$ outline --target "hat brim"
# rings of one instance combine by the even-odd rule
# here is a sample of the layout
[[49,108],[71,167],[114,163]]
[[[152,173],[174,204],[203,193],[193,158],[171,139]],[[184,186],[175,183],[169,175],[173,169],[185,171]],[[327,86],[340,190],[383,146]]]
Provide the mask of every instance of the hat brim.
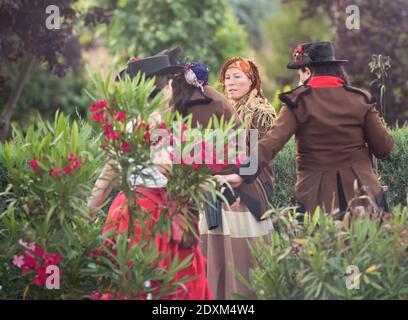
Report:
[[306,67],[319,65],[338,64],[347,63],[350,61],[348,60],[332,60],[328,61],[320,61],[316,62],[310,61],[305,61],[300,63],[296,63],[292,61],[288,63],[287,68],[288,69],[298,69]]
[[[175,74],[184,70],[184,66],[169,66],[164,68],[163,68],[154,72],[148,73],[146,74],[146,78],[150,78],[154,76],[162,76],[164,75]],[[115,81],[119,81],[123,79],[127,74],[132,79],[137,75],[135,74],[128,74],[127,72],[128,68],[124,68],[126,69],[121,70],[117,76],[115,77]]]

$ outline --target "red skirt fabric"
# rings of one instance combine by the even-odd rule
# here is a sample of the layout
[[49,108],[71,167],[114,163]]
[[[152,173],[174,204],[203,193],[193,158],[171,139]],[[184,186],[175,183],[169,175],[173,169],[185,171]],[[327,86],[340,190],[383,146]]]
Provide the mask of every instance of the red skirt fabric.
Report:
[[[172,235],[170,240],[166,233],[162,234],[156,234],[154,240],[155,245],[160,255],[165,255],[165,258],[160,262],[159,267],[168,269],[173,259],[178,256],[180,262],[192,254],[193,256],[191,263],[185,268],[175,273],[174,282],[186,277],[194,277],[193,280],[183,283],[184,288],[179,288],[172,294],[160,299],[191,300],[212,300],[213,297],[208,285],[205,272],[206,260],[197,245],[190,248],[184,248],[180,246],[181,236],[181,232],[176,222],[172,222]],[[140,187],[136,189],[137,197],[137,202],[142,208],[145,213],[149,214],[149,218],[146,226],[147,234],[147,238],[149,235],[149,230],[153,230],[155,222],[160,218],[161,208],[169,206],[165,196],[166,188],[148,188]],[[126,231],[128,227],[129,219],[128,211],[126,206],[127,200],[125,194],[121,191],[113,201],[108,213],[103,234],[113,228],[115,233],[122,233]],[[133,244],[137,244],[140,238],[141,232],[140,226],[135,225],[135,239],[131,239]]]

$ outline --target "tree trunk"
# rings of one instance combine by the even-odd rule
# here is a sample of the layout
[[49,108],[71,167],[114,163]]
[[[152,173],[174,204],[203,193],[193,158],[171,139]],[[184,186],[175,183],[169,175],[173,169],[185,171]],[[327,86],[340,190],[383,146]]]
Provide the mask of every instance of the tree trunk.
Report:
[[11,119],[16,109],[18,100],[19,100],[29,74],[33,66],[35,60],[34,56],[30,55],[27,60],[24,64],[15,87],[10,96],[8,100],[0,117],[0,141],[2,142],[6,140],[8,135]]

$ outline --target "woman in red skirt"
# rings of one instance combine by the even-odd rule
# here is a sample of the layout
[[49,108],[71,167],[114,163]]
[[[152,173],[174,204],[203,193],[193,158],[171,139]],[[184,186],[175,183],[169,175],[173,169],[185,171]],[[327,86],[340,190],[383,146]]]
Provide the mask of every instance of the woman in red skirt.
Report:
[[[170,235],[166,233],[154,235],[154,243],[160,256],[164,256],[158,267],[168,269],[172,261],[177,257],[180,262],[192,255],[191,263],[186,267],[176,272],[173,281],[177,281],[187,277],[192,278],[192,280],[185,282],[182,287],[176,289],[169,295],[160,299],[205,300],[214,299],[209,289],[205,273],[205,267],[206,261],[198,246],[198,239],[188,244],[183,241],[183,235],[177,219],[172,220]],[[142,210],[149,214],[149,223],[148,230],[153,230],[154,226],[164,211],[171,210],[171,204],[167,197],[166,190],[167,179],[161,166],[143,169],[145,178],[132,177],[130,183],[136,187],[136,201]],[[135,59],[129,62],[127,68],[120,73],[119,78],[128,75],[132,78],[139,71],[145,73],[147,77],[158,76],[156,81],[158,89],[166,91],[169,87],[167,78],[163,76],[177,72],[184,72],[184,64],[177,64],[174,60],[171,51],[169,55],[161,55],[143,59]],[[129,220],[127,205],[127,199],[124,193],[120,192],[111,204],[106,221],[106,225],[103,231],[105,233],[113,229],[116,235],[127,231]],[[117,165],[111,160],[105,167],[96,184],[88,205],[91,211],[95,213],[97,209],[101,205],[111,192],[114,186],[114,178],[117,173]],[[132,242],[136,245],[141,234],[141,228],[135,223],[134,231],[135,237]],[[196,221],[196,234],[198,234],[198,221]],[[150,285],[154,287],[155,283]]]

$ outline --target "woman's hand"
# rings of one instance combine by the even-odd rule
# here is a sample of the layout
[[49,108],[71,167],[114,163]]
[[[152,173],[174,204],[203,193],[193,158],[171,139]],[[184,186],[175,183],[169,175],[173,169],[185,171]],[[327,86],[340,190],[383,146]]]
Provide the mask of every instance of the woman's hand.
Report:
[[243,183],[244,179],[240,176],[236,174],[231,174],[227,175],[217,175],[215,176],[217,181],[220,185],[227,184],[229,184],[232,188],[236,188],[240,186]]

